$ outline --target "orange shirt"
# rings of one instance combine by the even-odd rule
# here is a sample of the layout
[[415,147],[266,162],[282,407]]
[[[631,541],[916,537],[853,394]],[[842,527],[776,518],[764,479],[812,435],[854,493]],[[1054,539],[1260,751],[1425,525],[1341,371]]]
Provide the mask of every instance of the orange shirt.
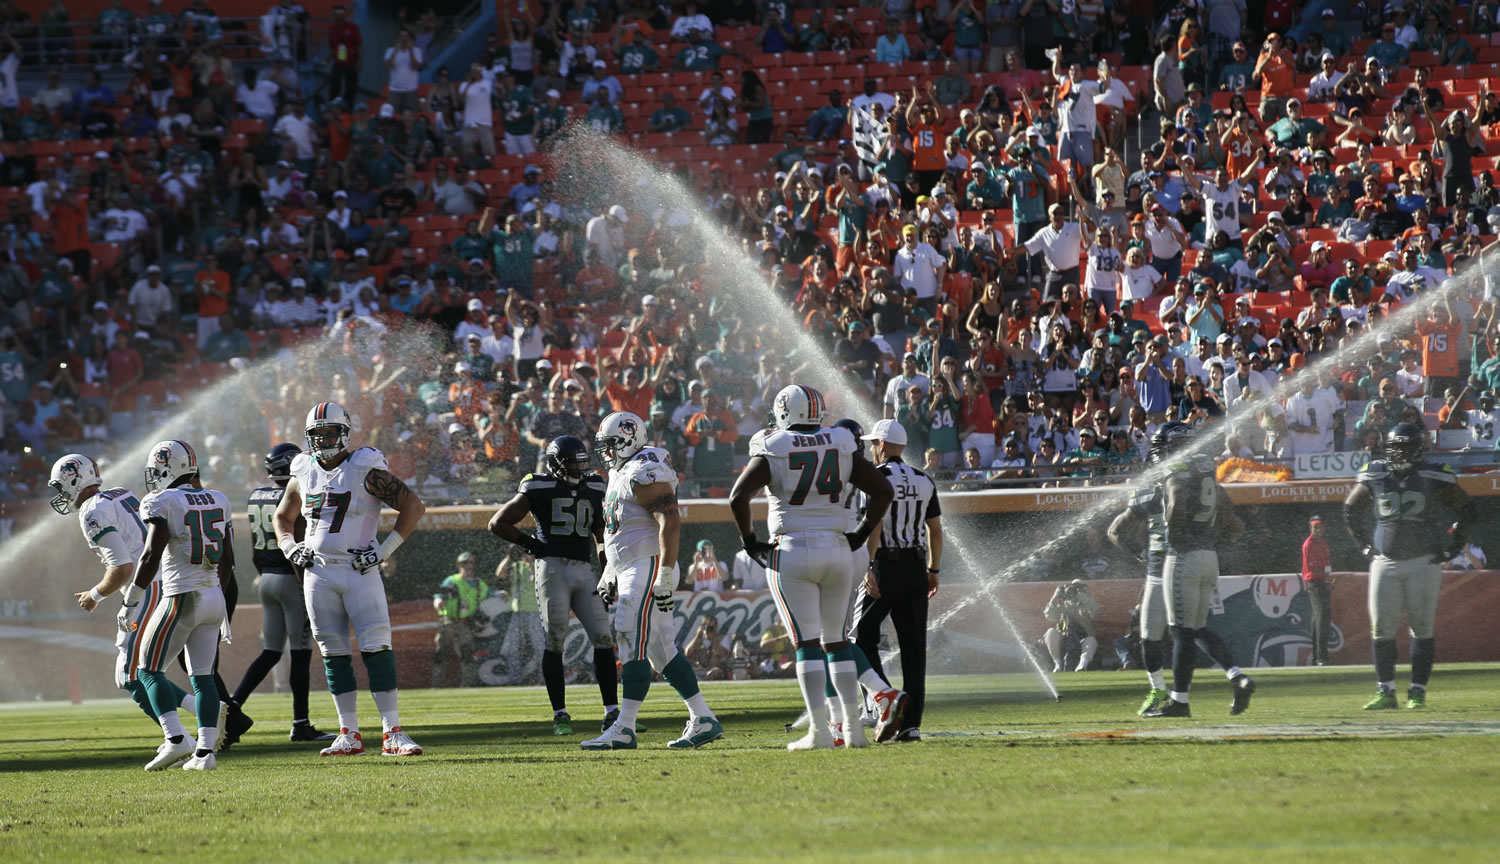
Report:
[[1455,321],[1443,326],[1431,320],[1419,320],[1416,326],[1417,331],[1423,335],[1422,348],[1423,374],[1430,377],[1455,377],[1459,376],[1459,336],[1462,328]]
[[[199,292],[198,318],[216,318],[228,312],[229,306],[227,298],[231,291],[229,276],[225,271],[215,270],[199,273],[197,277]],[[221,298],[208,293],[215,288],[226,296]]]
[[86,210],[75,201],[65,200],[51,210],[51,220],[53,225],[54,243],[57,252],[64,254],[88,248],[89,242]]
[[938,127],[926,124],[912,126],[912,146],[914,154],[913,169],[919,171],[942,171],[946,166],[946,157],[944,153],[944,136]]
[[1254,160],[1256,151],[1256,142],[1246,133],[1230,136],[1229,144],[1226,149],[1227,163],[1227,169],[1231,176],[1238,177],[1250,163]]
[[[1294,69],[1284,54],[1278,52],[1266,60],[1262,69],[1261,98],[1285,98],[1290,96],[1293,87]],[[1265,57],[1264,53],[1260,56]]]
[[648,384],[643,384],[633,393],[621,383],[611,380],[604,388],[605,394],[609,398],[613,411],[628,411],[640,417],[648,417],[651,402],[654,397],[654,388]]

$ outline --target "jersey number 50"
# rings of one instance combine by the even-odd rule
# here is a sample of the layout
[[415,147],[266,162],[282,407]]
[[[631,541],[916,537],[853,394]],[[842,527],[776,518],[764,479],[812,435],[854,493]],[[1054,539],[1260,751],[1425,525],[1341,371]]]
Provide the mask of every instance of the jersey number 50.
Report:
[[592,502],[586,499],[554,498],[552,502],[552,527],[548,535],[558,537],[574,535],[585,537],[591,535],[593,522]]

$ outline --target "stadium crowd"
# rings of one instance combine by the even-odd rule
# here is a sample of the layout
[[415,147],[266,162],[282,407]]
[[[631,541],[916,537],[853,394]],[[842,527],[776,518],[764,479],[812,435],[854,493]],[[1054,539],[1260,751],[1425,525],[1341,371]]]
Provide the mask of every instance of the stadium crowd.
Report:
[[[1337,450],[1379,449],[1382,433],[1405,418],[1426,423],[1440,446],[1494,448],[1500,343],[1486,279],[1458,279],[1428,311],[1328,363],[1315,363],[1473,264],[1500,217],[1494,170],[1500,107],[1487,81],[1496,4],[1362,5],[1366,18],[1314,3],[1294,22],[1290,4],[1267,3],[1265,33],[1239,0],[1183,0],[1149,18],[1115,2],[890,2],[842,10],[774,0],[758,4],[502,3],[503,23],[474,64],[419,80],[441,25],[429,12],[387,45],[367,45],[340,7],[317,39],[288,36],[313,23],[286,2],[239,29],[224,27],[201,0],[178,15],[113,6],[94,25],[87,58],[103,67],[74,82],[39,69],[84,51],[35,38],[67,25],[67,8],[54,2],[39,22],[2,0],[0,99],[6,234],[0,272],[1,498],[39,500],[50,461],[70,448],[107,455],[236,370],[272,357],[274,384],[221,391],[231,408],[209,442],[209,482],[248,487],[270,442],[300,440],[305,406],[332,397],[361,419],[360,440],[385,449],[394,471],[434,500],[497,499],[556,434],[588,435],[603,412],[627,408],[649,419],[651,443],[676,452],[688,495],[722,495],[796,360],[774,351],[770,323],[723,314],[704,275],[704,250],[671,211],[568,186],[556,157],[573,124],[654,150],[830,353],[849,382],[907,428],[913,452],[952,489],[1027,482],[1114,482],[1140,466],[1149,435],[1169,417],[1222,427],[1225,456],[1274,461]],[[860,72],[803,86],[791,78],[831,62]],[[357,80],[361,51],[384,57],[385,81]]]

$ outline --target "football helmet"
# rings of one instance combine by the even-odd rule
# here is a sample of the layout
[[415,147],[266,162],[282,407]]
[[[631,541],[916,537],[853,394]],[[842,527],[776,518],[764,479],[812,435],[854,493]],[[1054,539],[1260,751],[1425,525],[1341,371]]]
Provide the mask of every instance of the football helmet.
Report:
[[199,472],[195,452],[187,443],[179,440],[162,440],[151,447],[147,459],[144,474],[145,485],[148,491],[158,491],[169,487],[183,476],[196,477]]
[[285,484],[290,478],[290,466],[294,458],[302,452],[296,445],[288,442],[283,442],[274,446],[265,457],[264,466],[269,477],[274,481]]
[[595,437],[596,445],[595,452],[604,464],[611,468],[616,468],[640,451],[645,445],[645,422],[636,414],[626,411],[619,411],[606,416],[600,425]]
[[843,418],[833,423],[832,426],[844,428],[851,432],[855,438],[858,449],[856,450],[857,456],[866,457],[866,444],[863,439],[864,433],[862,426],[858,422],[851,418]]
[[101,482],[96,464],[88,457],[74,452],[60,457],[51,468],[48,485],[56,493],[50,502],[52,509],[63,516],[76,511],[75,503],[82,491]]
[[1149,462],[1156,463],[1163,461],[1170,455],[1190,447],[1194,437],[1194,428],[1186,423],[1173,421],[1162,425],[1151,438]]
[[826,416],[826,406],[822,395],[816,390],[800,385],[788,385],[777,394],[773,403],[772,419],[778,429],[785,430],[797,428],[821,428]]
[[332,460],[347,449],[351,427],[351,421],[347,412],[335,402],[322,402],[310,410],[306,418],[305,431],[307,451],[320,461]]
[[1397,473],[1406,473],[1414,469],[1421,463],[1426,443],[1426,431],[1414,423],[1404,422],[1396,425],[1387,436],[1384,447],[1385,461]]
[[586,472],[591,460],[588,449],[582,440],[570,435],[564,435],[553,439],[547,446],[544,456],[544,463],[548,471],[556,478],[575,484],[579,483]]

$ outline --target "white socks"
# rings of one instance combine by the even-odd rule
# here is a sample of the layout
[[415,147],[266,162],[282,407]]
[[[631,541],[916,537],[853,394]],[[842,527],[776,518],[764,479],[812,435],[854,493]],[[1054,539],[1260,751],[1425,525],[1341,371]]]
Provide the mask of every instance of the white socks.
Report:
[[891,685],[877,674],[873,668],[867,668],[864,672],[859,675],[858,681],[865,689],[872,693],[879,693],[892,688]]
[[621,729],[635,729],[635,717],[641,713],[641,699],[620,699],[620,719],[614,722],[619,724]]
[[1378,685],[1380,689],[1391,692],[1395,692],[1395,681],[1379,681]]
[[683,700],[694,718],[711,718],[716,717],[709,707],[700,691],[692,696]]
[[856,665],[851,659],[828,664],[833,686],[837,694],[836,705],[831,709],[836,722],[842,723],[848,718],[859,719],[860,693]]
[[796,664],[796,675],[809,715],[814,730],[826,730],[829,720],[825,694],[827,679],[826,661],[820,658],[815,660],[799,660]]
[[1152,688],[1159,690],[1165,690],[1166,688],[1164,677],[1164,672],[1161,668],[1157,670],[1148,672],[1148,678]]
[[372,696],[381,717],[383,731],[388,732],[392,729],[400,726],[398,707],[397,689],[388,691],[372,692]]
[[170,711],[160,715],[158,719],[166,737],[169,738],[186,735],[186,731],[180,721],[179,715],[177,711]]
[[1186,704],[1189,702],[1189,694],[1186,692],[1170,691],[1170,698],[1174,701]]
[[185,692],[179,707],[181,711],[190,714],[196,714],[196,696],[191,692]]
[[197,749],[202,750],[213,751],[219,732],[216,727],[200,727],[198,731]]
[[350,732],[359,732],[359,726],[357,716],[357,689],[333,695],[340,727],[346,729]]

